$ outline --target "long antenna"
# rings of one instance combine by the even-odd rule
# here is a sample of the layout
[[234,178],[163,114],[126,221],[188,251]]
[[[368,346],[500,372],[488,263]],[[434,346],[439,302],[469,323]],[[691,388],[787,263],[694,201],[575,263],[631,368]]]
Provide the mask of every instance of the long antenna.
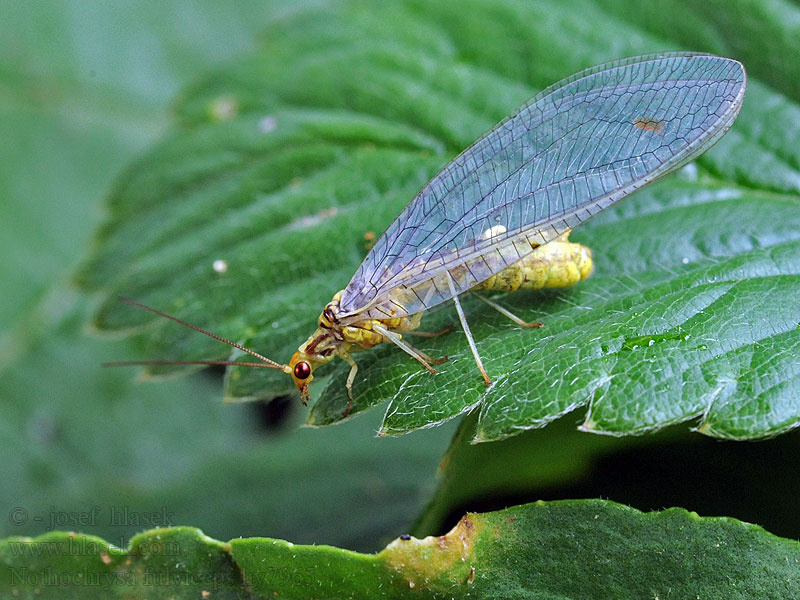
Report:
[[249,354],[264,362],[258,363],[231,361],[202,360],[180,361],[156,360],[110,362],[102,364],[105,366],[165,365],[203,365],[226,366],[244,366],[262,368],[276,368],[288,373],[289,365],[283,365],[271,360],[256,352],[228,339],[189,323],[179,318],[149,306],[125,297],[119,297],[123,302],[171,320],[191,329]]

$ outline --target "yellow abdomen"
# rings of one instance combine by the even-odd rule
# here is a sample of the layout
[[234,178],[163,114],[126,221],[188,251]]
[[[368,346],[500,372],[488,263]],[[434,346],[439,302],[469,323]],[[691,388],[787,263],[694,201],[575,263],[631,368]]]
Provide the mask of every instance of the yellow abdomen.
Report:
[[513,292],[519,289],[535,289],[565,287],[573,285],[588,277],[593,269],[591,250],[584,245],[567,241],[567,235],[563,235],[553,241],[538,247],[530,254],[471,289],[477,290]]

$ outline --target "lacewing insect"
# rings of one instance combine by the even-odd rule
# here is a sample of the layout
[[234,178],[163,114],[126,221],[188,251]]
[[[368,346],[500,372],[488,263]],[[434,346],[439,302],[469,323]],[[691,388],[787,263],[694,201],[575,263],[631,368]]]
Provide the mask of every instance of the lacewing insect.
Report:
[[[291,376],[305,404],[316,368],[338,356],[351,366],[346,383],[350,409],[357,366],[351,353],[391,341],[432,372],[438,362],[407,342],[403,334],[438,335],[416,331],[425,310],[452,299],[477,366],[487,385],[491,384],[474,342],[458,298],[461,293],[480,291],[510,291],[572,285],[587,277],[593,269],[590,249],[567,240],[571,229],[633,191],[680,168],[710,148],[728,130],[740,111],[746,84],[745,70],[738,61],[711,55],[674,53],[630,58],[584,70],[545,89],[471,145],[431,179],[375,243],[345,289],[337,293],[322,311],[316,330],[283,365],[242,346],[142,304],[128,302],[204,333],[253,356],[259,362],[221,361],[141,361],[115,364],[198,364],[237,365],[279,369]],[[522,326],[541,326],[522,321],[491,300],[480,298]]]

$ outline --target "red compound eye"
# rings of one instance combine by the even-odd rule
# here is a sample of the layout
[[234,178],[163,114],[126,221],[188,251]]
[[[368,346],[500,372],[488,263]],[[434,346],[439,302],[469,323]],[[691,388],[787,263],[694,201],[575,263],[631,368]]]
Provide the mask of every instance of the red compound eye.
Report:
[[311,368],[309,364],[305,361],[301,361],[295,365],[294,370],[294,376],[298,379],[303,380],[308,378],[311,374]]

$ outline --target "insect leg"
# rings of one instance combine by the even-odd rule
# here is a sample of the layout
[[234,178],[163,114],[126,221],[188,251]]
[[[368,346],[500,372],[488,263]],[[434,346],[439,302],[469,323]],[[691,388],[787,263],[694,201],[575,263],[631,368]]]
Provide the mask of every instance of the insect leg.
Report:
[[432,364],[442,364],[449,361],[449,356],[445,356],[439,359],[435,359],[417,348],[411,347],[428,362]]
[[404,335],[412,335],[429,338],[437,337],[452,330],[453,326],[448,326],[441,330],[436,332],[431,332],[417,331],[424,312],[418,312],[411,316],[400,320],[399,326],[392,327],[396,331],[400,331]]
[[452,296],[455,306],[469,345],[477,365],[485,381],[487,387],[491,385],[492,383],[484,368],[466,319],[465,315],[458,299],[452,278],[449,272],[445,271]]
[[485,298],[481,294],[474,293],[473,295],[487,304],[514,322],[521,326],[535,328],[542,327],[544,323],[538,322],[528,322],[523,320],[492,300]]
[[437,364],[448,360],[447,356],[446,358],[437,360],[433,359],[404,341],[396,334],[378,324],[373,324],[373,330],[380,334],[420,362],[427,369],[432,373],[437,372],[429,363]]
[[349,401],[343,414],[343,418],[347,418],[352,407],[353,401],[352,389],[354,380],[358,370],[357,362],[348,354],[340,355],[351,367],[345,384]]
[[455,328],[451,325],[449,325],[442,330],[435,332],[428,332],[412,331],[404,332],[404,335],[410,335],[427,338],[434,338],[449,332]]

